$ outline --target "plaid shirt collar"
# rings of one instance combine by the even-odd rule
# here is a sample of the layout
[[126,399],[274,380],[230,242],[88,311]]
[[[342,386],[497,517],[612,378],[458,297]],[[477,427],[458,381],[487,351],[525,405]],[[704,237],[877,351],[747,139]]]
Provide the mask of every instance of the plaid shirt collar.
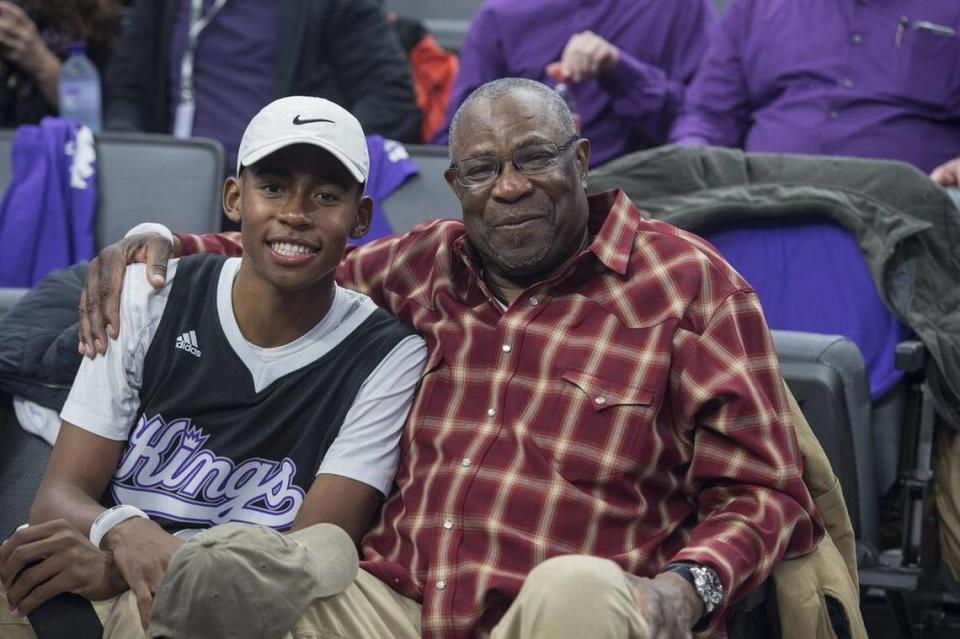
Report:
[[[588,228],[592,239],[589,245],[569,261],[568,266],[579,264],[591,255],[605,268],[625,276],[633,248],[637,230],[642,218],[641,213],[622,190],[616,189],[588,196],[589,211]],[[454,264],[454,268],[459,271],[461,266],[465,269],[459,273],[455,272],[450,275],[454,281],[475,280],[488,297],[492,296],[482,277],[482,264],[478,253],[465,234],[455,240],[453,250],[458,259]],[[467,285],[460,288],[466,297],[472,289],[467,281]]]

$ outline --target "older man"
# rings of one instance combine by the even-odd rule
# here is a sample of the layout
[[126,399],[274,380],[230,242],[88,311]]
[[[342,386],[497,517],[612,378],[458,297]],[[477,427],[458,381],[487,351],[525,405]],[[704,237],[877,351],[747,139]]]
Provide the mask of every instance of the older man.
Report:
[[726,11],[687,95],[682,114],[675,120],[670,141],[741,147],[748,151],[839,155],[900,160],[913,164],[944,185],[956,185],[960,174],[960,161],[949,162],[960,153],[960,4],[953,0],[895,0],[880,2],[861,0],[811,0],[801,3],[778,0],[734,0]]
[[[347,592],[316,603],[300,623],[342,636],[465,637],[490,630],[493,637],[685,637],[697,622],[708,634],[722,626],[728,605],[766,579],[784,555],[810,551],[822,534],[804,481],[777,362],[755,293],[706,242],[663,223],[644,219],[620,191],[587,197],[585,187],[591,143],[576,136],[570,112],[552,90],[531,80],[505,79],[482,86],[465,101],[451,127],[449,184],[462,203],[463,221],[432,221],[401,237],[376,242],[351,252],[338,273],[341,282],[360,290],[424,334],[430,355],[403,442],[401,469],[379,520],[363,542],[363,572]],[[86,354],[107,345],[106,325],[115,326],[117,286],[127,259],[146,259],[155,278],[163,273],[171,245],[157,235],[138,235],[106,250],[93,268],[83,318]],[[180,251],[239,251],[235,236],[178,237]]]

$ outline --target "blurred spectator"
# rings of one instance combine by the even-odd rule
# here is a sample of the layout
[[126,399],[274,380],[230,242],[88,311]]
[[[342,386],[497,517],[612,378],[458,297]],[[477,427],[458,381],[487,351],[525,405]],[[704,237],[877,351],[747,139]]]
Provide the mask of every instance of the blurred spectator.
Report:
[[[748,151],[844,155],[902,160],[929,172],[960,153],[960,4],[955,0],[889,0],[884,2],[816,0],[800,3],[777,0],[733,0],[725,13],[698,75],[688,91],[684,111],[675,124],[670,138],[677,143],[739,146]],[[956,180],[957,166],[934,173],[940,183]]]
[[571,85],[571,92],[582,121],[582,134],[591,140],[591,165],[598,165],[623,154],[665,143],[672,122],[682,105],[687,83],[691,80],[708,45],[708,38],[716,19],[712,0],[673,0],[669,2],[638,2],[634,0],[488,0],[477,10],[460,53],[460,67],[444,127],[433,141],[446,144],[450,119],[462,101],[477,87],[496,78],[512,76],[527,78],[554,85],[547,67],[555,62]]
[[366,131],[402,141],[418,140],[420,115],[415,102],[409,64],[378,3],[371,0],[287,0],[279,2],[256,0],[141,0],[133,4],[131,22],[107,75],[105,128],[210,137],[223,143],[228,155],[227,168],[235,165],[237,149],[245,125],[262,106],[279,97],[298,94],[326,97],[354,113]]
[[119,4],[114,0],[0,0],[0,104],[0,127],[14,127],[24,124],[37,124],[44,116],[56,114],[58,109],[58,78],[61,62],[67,55],[68,44],[73,41],[82,41],[86,44],[88,57],[103,71],[119,24]]

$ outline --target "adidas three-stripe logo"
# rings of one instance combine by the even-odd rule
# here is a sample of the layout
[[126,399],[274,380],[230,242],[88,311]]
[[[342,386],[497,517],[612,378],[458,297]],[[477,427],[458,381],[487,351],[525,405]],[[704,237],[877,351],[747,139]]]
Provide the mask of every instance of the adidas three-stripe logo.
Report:
[[176,341],[176,348],[186,351],[199,358],[201,355],[195,331],[191,330],[178,337]]

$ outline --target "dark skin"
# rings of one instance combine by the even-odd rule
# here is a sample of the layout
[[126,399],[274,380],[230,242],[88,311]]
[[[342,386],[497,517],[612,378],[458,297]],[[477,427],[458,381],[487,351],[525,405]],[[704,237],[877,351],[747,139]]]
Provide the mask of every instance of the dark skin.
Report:
[[[590,149],[589,141],[582,138],[564,152],[557,166],[544,173],[527,177],[516,170],[509,160],[504,161],[501,174],[492,184],[477,188],[463,188],[449,175],[448,181],[461,204],[467,237],[482,259],[486,284],[501,300],[510,303],[531,285],[559,276],[590,240],[587,227],[589,208],[585,191]],[[541,96],[533,92],[521,89],[497,98],[474,100],[461,115],[457,138],[450,141],[454,161],[480,155],[508,156],[520,145],[532,142],[564,143],[569,136]],[[179,244],[172,245],[156,233],[130,238],[104,250],[91,265],[81,307],[81,351],[90,356],[106,351],[107,336],[115,334],[106,326],[117,327],[119,291],[126,263],[145,261],[150,282],[161,281],[168,260],[179,253]],[[690,629],[702,613],[702,604],[693,587],[679,575],[664,572],[651,579],[624,574],[651,629],[651,637],[671,639],[690,638]]]
[[[234,285],[234,309],[241,332],[248,341],[265,348],[286,344],[303,335],[326,315],[333,301],[333,274],[344,253],[347,237],[363,237],[369,226],[373,203],[334,157],[313,146],[295,145],[274,153],[225,183],[223,199],[226,214],[241,223],[245,255]],[[31,526],[15,533],[0,548],[0,577],[15,615],[28,615],[39,605],[62,592],[75,592],[95,601],[105,599],[131,589],[137,598],[142,624],[146,628],[153,597],[173,554],[183,542],[149,520],[134,517],[118,525],[105,536],[101,549],[94,547],[85,533],[104,508],[97,501],[106,489],[125,448],[125,442],[108,440],[64,421],[30,516]],[[370,524],[383,496],[370,485],[337,475],[323,474],[316,477],[293,523],[292,531],[325,521],[342,527],[358,543]],[[279,244],[308,247],[306,254],[293,260],[276,252]],[[26,563],[40,562],[25,569]]]

